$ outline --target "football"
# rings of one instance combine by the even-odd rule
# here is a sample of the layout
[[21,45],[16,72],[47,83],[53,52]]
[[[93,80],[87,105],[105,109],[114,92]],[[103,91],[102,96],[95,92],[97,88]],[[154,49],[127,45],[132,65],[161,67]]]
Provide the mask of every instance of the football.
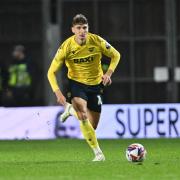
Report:
[[143,162],[141,161],[145,160],[147,152],[143,145],[138,143],[134,143],[134,144],[129,145],[126,150],[126,157],[128,161],[133,162]]

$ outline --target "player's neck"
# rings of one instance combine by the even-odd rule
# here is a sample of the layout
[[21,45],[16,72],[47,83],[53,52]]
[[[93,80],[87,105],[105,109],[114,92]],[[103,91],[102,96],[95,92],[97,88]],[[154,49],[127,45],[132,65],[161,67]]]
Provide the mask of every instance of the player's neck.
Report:
[[75,37],[75,40],[77,44],[81,46],[86,44],[86,39],[84,39],[82,40]]

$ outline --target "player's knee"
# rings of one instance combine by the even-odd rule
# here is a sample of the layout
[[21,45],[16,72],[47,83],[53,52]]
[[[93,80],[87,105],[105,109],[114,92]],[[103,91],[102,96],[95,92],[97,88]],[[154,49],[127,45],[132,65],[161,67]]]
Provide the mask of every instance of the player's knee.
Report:
[[77,113],[79,120],[85,120],[89,117],[87,117],[87,113],[85,112],[77,112]]

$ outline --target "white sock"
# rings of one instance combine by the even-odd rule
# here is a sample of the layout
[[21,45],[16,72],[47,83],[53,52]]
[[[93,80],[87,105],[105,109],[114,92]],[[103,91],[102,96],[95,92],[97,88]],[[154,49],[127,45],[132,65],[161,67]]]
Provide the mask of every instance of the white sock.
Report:
[[102,151],[99,146],[95,148],[93,148],[94,155],[95,154],[96,155],[100,153],[102,153]]

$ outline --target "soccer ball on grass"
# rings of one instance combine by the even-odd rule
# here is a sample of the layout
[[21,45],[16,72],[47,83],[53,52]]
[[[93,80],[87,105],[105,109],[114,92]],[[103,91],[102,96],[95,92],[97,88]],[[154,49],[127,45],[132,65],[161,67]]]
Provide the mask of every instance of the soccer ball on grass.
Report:
[[129,145],[126,150],[126,157],[128,161],[133,162],[141,162],[146,158],[146,154],[147,154],[146,150],[143,145],[138,143],[134,143],[134,144]]

